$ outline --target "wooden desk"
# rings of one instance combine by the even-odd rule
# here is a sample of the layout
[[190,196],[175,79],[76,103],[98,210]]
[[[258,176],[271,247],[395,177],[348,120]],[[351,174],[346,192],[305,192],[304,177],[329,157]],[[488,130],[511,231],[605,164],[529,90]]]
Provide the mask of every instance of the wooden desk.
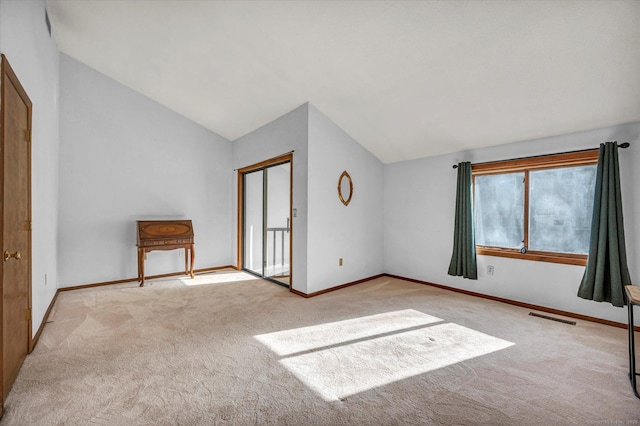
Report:
[[629,377],[633,391],[636,397],[640,398],[637,388],[637,376],[639,375],[636,371],[635,346],[634,337],[634,330],[633,307],[635,305],[640,305],[640,287],[638,286],[626,285],[625,289],[627,297],[628,307],[628,323],[629,345],[629,361],[630,365],[629,372]]
[[185,249],[185,274],[189,275],[193,280],[194,276],[194,260],[195,256],[194,245],[194,234],[191,220],[155,220],[151,221],[137,221],[138,272],[138,279],[141,288],[145,282],[144,264],[146,253],[155,250],[164,250]]

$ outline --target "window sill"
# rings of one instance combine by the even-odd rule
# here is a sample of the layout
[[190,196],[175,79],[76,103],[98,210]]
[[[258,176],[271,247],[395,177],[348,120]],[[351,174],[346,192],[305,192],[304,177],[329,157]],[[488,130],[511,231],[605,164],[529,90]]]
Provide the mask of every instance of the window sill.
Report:
[[492,247],[476,246],[476,254],[483,255],[521,259],[524,260],[536,261],[575,265],[582,266],[586,266],[588,255],[577,254],[559,253],[536,251],[528,251],[524,254],[516,249],[507,249]]

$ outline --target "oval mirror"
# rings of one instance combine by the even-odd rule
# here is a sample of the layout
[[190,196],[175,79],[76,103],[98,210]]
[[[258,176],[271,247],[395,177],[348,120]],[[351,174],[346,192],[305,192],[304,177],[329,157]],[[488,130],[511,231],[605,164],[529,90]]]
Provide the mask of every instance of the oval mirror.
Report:
[[340,175],[337,188],[340,201],[346,206],[350,203],[353,193],[353,185],[352,180],[348,172],[346,170]]

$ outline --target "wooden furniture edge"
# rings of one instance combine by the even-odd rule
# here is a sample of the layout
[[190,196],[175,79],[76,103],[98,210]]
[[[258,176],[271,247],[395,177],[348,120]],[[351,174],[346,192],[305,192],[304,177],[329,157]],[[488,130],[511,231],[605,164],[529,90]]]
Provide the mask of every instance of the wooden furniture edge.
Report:
[[639,305],[640,305],[640,287],[632,286],[634,285],[625,285],[625,291],[627,295],[628,301],[634,304]]
[[[424,285],[427,285],[467,295],[486,299],[525,308],[568,317],[591,322],[598,323],[619,328],[628,329],[628,324],[617,322],[589,316],[542,306],[489,295],[471,291],[429,282],[400,276],[392,274],[382,274],[389,277],[399,279]],[[640,326],[634,326],[634,331],[640,332]]]
[[379,274],[377,275],[347,283],[332,287],[326,289],[311,293],[306,293],[290,288],[290,292],[305,298],[309,298],[321,295],[330,292],[342,289],[351,286],[379,278],[383,277],[387,274]]

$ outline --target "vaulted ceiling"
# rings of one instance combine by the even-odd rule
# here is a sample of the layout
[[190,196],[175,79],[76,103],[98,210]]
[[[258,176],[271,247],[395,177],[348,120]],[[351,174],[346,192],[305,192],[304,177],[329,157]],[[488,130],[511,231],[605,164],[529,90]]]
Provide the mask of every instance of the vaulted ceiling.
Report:
[[48,0],[47,7],[61,51],[232,141],[308,101],[385,163],[592,129],[640,120],[640,1],[353,1],[80,1]]

